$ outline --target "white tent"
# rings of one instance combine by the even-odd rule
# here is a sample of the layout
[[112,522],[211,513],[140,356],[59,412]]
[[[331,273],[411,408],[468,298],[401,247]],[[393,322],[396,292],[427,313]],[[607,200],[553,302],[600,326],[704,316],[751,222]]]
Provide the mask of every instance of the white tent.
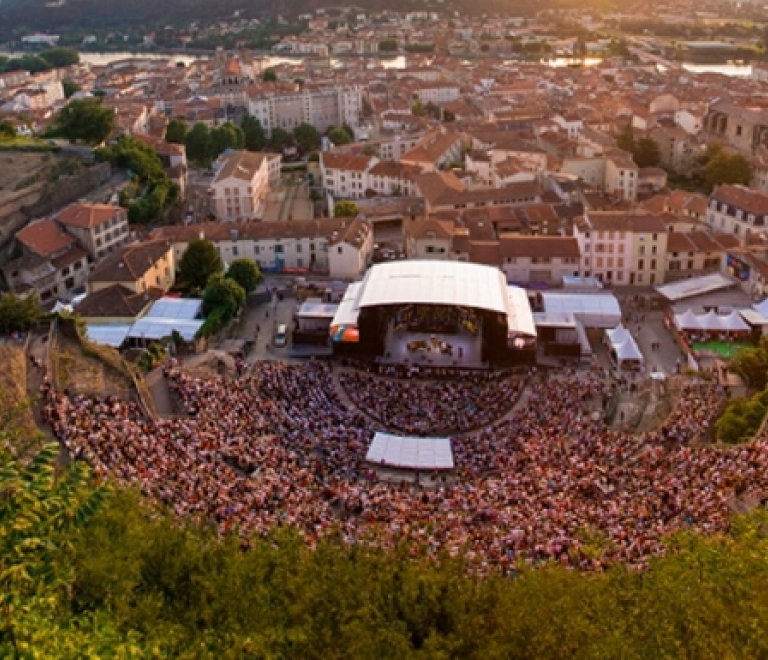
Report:
[[624,343],[631,336],[629,332],[623,324],[619,324],[616,328],[604,330],[610,344],[614,346]]
[[724,329],[730,332],[745,332],[750,330],[750,326],[745,322],[740,313],[734,310],[731,314],[721,318]]
[[699,317],[689,308],[682,314],[677,314],[674,318],[675,324],[678,330],[695,330],[700,329]]
[[716,331],[724,330],[723,318],[711,309],[707,314],[698,317],[699,323],[699,329],[711,332]]
[[752,306],[755,310],[762,314],[764,317],[768,317],[768,297],[766,299]]
[[643,362],[643,356],[633,339],[629,338],[623,343],[618,345],[614,345],[614,351],[616,355],[616,359],[620,363],[627,361],[636,361]]

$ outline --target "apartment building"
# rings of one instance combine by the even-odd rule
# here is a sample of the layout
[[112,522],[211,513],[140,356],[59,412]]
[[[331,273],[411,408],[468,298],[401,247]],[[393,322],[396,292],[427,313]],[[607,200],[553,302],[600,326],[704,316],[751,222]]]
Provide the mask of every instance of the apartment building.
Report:
[[280,155],[242,151],[234,151],[220,159],[219,167],[210,189],[212,205],[217,217],[229,221],[261,217],[270,183],[270,170],[276,168],[279,174]]
[[88,293],[91,294],[118,284],[136,294],[147,292],[151,289],[169,290],[175,280],[175,255],[172,244],[168,240],[160,239],[123,246],[108,256],[93,269],[88,280]]
[[578,241],[574,237],[554,236],[530,236],[503,234],[499,239],[501,267],[509,282],[525,284],[532,282],[558,285],[562,284],[563,276],[579,275],[581,254]]
[[620,199],[633,202],[637,200],[639,169],[628,152],[616,149],[606,154],[605,167],[604,190]]
[[76,203],[65,208],[53,217],[64,229],[76,239],[78,243],[88,254],[92,262],[97,262],[103,257],[130,240],[129,228],[126,210],[118,206],[95,204]]
[[6,264],[3,268],[5,279],[11,291],[21,295],[35,290],[44,304],[65,296],[74,290],[85,285],[88,278],[88,253],[78,244],[76,239],[52,219],[42,219],[27,226],[17,233],[15,238],[22,254]]
[[668,234],[666,225],[660,216],[623,213],[591,211],[574,222],[574,238],[578,241],[581,257],[581,276],[592,276],[605,283],[624,285],[650,286],[664,283]]
[[168,239],[173,245],[176,264],[180,260],[190,241],[200,238],[212,241],[224,261],[228,263],[237,258],[250,258],[265,272],[302,273],[326,274],[335,277],[352,278],[362,274],[371,262],[373,253],[373,230],[370,222],[362,219],[339,218],[335,219],[292,221],[284,223],[264,223],[244,222],[232,223],[216,222],[198,226],[166,226],[154,230],[151,235],[153,239]]
[[463,148],[461,135],[457,133],[438,133],[425,138],[415,147],[401,157],[400,161],[405,164],[419,167],[426,172],[434,172],[443,168],[453,162],[462,162],[462,152]]
[[[320,169],[321,181],[327,193],[335,198],[356,199],[363,198],[368,187],[368,171],[379,162],[375,157],[339,152],[321,152],[320,157]],[[380,187],[384,187],[383,177],[379,176]]]
[[673,231],[668,233],[665,282],[668,282],[718,272],[726,272],[727,251],[739,248],[739,241],[731,234],[711,233],[702,231],[682,232]]
[[358,126],[362,112],[362,93],[358,86],[345,86],[329,88],[321,88],[306,86],[302,90],[275,92],[263,92],[248,99],[248,112],[259,120],[268,134],[277,126],[289,132],[304,122],[310,124],[322,133],[332,126],[347,124],[353,128]]
[[727,233],[737,237],[742,245],[746,245],[752,235],[761,235],[765,232],[768,221],[768,194],[747,188],[743,186],[723,184],[717,187],[710,196],[708,204],[707,219],[707,224],[713,232]]

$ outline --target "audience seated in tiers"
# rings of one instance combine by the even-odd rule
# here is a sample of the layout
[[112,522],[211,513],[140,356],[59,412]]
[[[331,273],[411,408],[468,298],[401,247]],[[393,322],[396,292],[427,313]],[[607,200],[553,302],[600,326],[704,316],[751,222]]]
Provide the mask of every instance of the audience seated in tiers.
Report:
[[[469,568],[481,574],[509,574],[520,560],[532,564],[550,560],[581,570],[599,570],[616,561],[641,570],[665,550],[664,535],[687,528],[713,534],[728,528],[728,500],[743,491],[768,488],[768,442],[764,437],[750,444],[726,449],[691,444],[712,423],[723,394],[715,384],[686,385],[670,417],[660,430],[637,436],[611,429],[591,417],[589,404],[606,396],[610,388],[599,375],[570,373],[546,380],[536,377],[527,381],[528,399],[513,415],[480,431],[454,435],[455,479],[432,490],[377,481],[362,461],[376,427],[356,410],[345,407],[337,395],[330,367],[319,363],[303,365],[267,362],[245,369],[236,380],[193,378],[172,362],[166,366],[167,379],[191,417],[147,421],[134,403],[57,393],[44,383],[45,414],[56,434],[74,457],[87,460],[99,475],[138,487],[183,517],[196,516],[215,522],[222,534],[232,530],[242,536],[265,535],[278,524],[296,526],[312,548],[320,537],[338,531],[348,543],[390,548],[408,540],[413,553],[465,555]],[[439,384],[347,375],[341,378],[354,398],[393,427],[427,430],[430,426],[466,428],[504,413],[520,391],[520,380],[505,377],[486,383],[471,378]]]

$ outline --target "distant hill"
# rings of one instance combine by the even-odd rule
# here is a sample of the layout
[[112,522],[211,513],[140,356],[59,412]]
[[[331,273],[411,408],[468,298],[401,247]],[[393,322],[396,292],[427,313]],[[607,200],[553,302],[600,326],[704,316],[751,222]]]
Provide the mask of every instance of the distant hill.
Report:
[[208,22],[215,19],[228,20],[239,10],[241,17],[265,19],[279,15],[289,18],[320,8],[335,7],[358,7],[368,11],[380,11],[386,9],[398,11],[424,9],[445,12],[454,10],[470,14],[503,12],[510,15],[528,15],[545,8],[550,3],[533,0],[520,0],[511,2],[507,0],[425,0],[279,0],[168,0],[162,3],[155,0],[49,0],[1,0],[0,5],[0,41],[7,41],[38,31],[57,33],[87,32],[109,30],[154,30],[168,26],[187,26],[194,21]]

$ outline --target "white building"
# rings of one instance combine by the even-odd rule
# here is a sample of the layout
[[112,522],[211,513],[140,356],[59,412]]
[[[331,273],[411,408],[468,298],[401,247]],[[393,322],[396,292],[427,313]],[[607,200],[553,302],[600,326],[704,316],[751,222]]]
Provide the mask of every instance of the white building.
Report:
[[221,165],[211,185],[212,205],[218,218],[229,221],[261,217],[270,181],[270,155],[245,151],[235,151],[221,159]]

